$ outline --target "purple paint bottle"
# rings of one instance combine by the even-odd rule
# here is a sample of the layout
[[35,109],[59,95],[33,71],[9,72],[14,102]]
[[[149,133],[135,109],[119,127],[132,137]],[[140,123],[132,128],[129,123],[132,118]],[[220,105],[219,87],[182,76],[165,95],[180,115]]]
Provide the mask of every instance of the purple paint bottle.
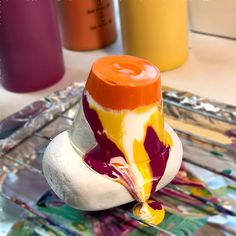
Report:
[[0,79],[2,86],[11,91],[18,92],[29,92],[45,88],[55,83],[61,79],[64,73],[64,66],[61,45],[57,23],[54,5],[53,1],[37,0],[1,0],[0,3]]

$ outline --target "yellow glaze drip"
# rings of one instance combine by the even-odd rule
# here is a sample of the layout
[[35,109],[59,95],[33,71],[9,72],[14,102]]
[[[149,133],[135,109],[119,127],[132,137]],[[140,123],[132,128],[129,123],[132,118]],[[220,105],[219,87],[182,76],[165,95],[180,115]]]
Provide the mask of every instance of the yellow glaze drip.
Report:
[[163,220],[165,215],[165,211],[163,207],[159,210],[158,209],[154,209],[151,207],[150,207],[148,203],[152,202],[152,200],[149,200],[143,203],[137,203],[134,208],[133,212],[136,216],[141,218],[148,222],[149,223],[156,225],[160,224]]
[[[133,177],[132,182],[135,186],[135,195],[136,200],[143,203],[143,204],[137,206],[134,211],[137,213],[137,216],[140,216],[140,212],[150,213],[149,217],[144,217],[148,222],[150,217],[150,222],[154,224],[160,223],[164,217],[164,209],[160,210],[154,210],[147,204],[147,200],[150,198],[152,186],[153,177],[151,169],[149,162],[149,157],[146,151],[144,146],[145,136],[148,126],[152,127],[158,135],[159,139],[166,145],[171,146],[172,144],[172,140],[170,136],[164,129],[164,121],[163,112],[159,105],[153,104],[148,106],[140,107],[132,111],[128,110],[114,111],[109,109],[105,109],[97,105],[90,104],[90,108],[96,111],[102,124],[104,131],[109,139],[114,142],[117,146],[122,152],[130,168],[133,173]],[[125,120],[126,116],[131,113],[138,117],[140,115],[145,114],[143,113],[149,114],[149,118],[145,119],[145,123],[143,127],[143,136],[141,140],[134,138],[132,142],[133,143],[132,150],[132,156],[130,156],[124,145],[124,138],[127,134],[125,130]],[[124,187],[129,187],[126,183]]]
[[200,197],[204,197],[209,198],[212,196],[211,193],[206,190],[207,189],[201,188],[203,189],[196,187],[188,187],[188,188],[194,196]]
[[139,187],[139,195],[138,199],[143,202],[147,200],[150,197],[152,184],[152,172],[149,163],[149,158],[144,148],[144,144],[143,146],[144,141],[143,139],[140,143],[136,140],[134,140],[133,145],[133,151],[135,163],[138,170],[141,175],[143,180],[144,180],[143,185],[142,187]]

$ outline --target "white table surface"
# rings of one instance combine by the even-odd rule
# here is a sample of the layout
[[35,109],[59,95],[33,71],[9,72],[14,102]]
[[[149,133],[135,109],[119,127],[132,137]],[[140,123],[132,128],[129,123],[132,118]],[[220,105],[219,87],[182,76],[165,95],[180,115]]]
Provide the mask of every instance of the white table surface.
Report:
[[[236,105],[236,40],[233,40],[193,33],[189,34],[190,44],[189,57],[187,61],[183,66],[171,71],[165,72],[162,73],[162,84],[168,86],[178,89],[192,92],[193,93],[219,101],[234,105]],[[122,54],[122,47],[120,37],[115,44],[100,50],[84,52],[75,52],[64,50],[64,55],[66,70],[66,72],[61,81],[56,84],[55,85],[43,90],[35,92],[22,94],[9,92],[0,86],[0,120],[15,112],[34,101],[68,85],[74,82],[81,81],[85,81],[94,60],[99,57],[111,54]]]

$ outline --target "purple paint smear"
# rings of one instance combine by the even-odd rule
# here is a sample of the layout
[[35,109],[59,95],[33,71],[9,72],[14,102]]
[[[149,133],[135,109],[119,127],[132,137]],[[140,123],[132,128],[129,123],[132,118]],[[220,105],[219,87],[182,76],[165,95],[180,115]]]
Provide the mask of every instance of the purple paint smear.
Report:
[[94,110],[90,109],[85,92],[83,95],[83,107],[85,116],[93,132],[98,145],[90,151],[89,152],[85,154],[84,159],[85,163],[94,170],[101,174],[106,175],[112,178],[116,178],[121,175],[110,163],[111,158],[116,157],[123,157],[125,161],[125,159],[123,154],[113,142],[107,138],[106,134],[103,132],[104,130],[100,121],[98,115]]
[[[127,164],[124,155],[120,149],[116,145],[116,144],[109,139],[104,132],[103,127],[95,110],[90,109],[85,92],[83,94],[83,107],[85,116],[94,134],[96,140],[98,144],[84,156],[84,162],[92,169],[101,174],[106,175],[114,179],[121,177],[129,187],[130,192],[138,201],[135,191],[135,185],[130,177],[129,173],[132,173],[132,169],[128,167],[121,169],[115,167],[110,164],[111,159],[118,156],[123,158]],[[151,169],[153,173],[152,188],[151,193],[154,193],[157,185],[164,173],[168,159],[169,155],[169,147],[165,147],[158,137],[156,133],[153,128],[149,126],[147,129],[147,131],[144,143],[145,149],[149,156]]]
[[231,138],[232,136],[232,138],[236,138],[236,129],[231,129],[233,130],[227,130],[225,133],[225,135]]
[[232,144],[231,142],[230,146],[232,149],[236,149],[236,129],[231,129],[233,130],[227,130],[225,133],[225,135],[229,137],[230,139],[231,137]]
[[150,125],[147,129],[146,138],[145,136],[144,146],[150,160],[150,166],[152,170],[153,176],[153,180],[151,194],[155,193],[156,187],[164,173],[169,156],[169,152],[170,148],[169,147],[165,147],[164,145],[159,139],[155,131]]
[[151,202],[148,202],[148,204],[152,209],[157,210],[161,210],[162,208],[162,206],[160,202],[155,200]]

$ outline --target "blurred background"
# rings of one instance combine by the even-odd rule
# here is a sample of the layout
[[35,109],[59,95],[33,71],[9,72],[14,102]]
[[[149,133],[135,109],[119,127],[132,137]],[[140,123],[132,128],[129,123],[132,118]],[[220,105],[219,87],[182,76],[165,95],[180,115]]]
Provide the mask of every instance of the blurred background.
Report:
[[[35,100],[74,82],[86,80],[92,64],[99,57],[111,54],[118,54],[127,53],[145,57],[155,63],[154,57],[174,58],[172,54],[168,56],[169,50],[176,55],[180,54],[179,64],[162,73],[162,84],[195,93],[201,96],[210,98],[230,104],[234,104],[236,100],[235,94],[236,58],[236,44],[235,40],[236,34],[236,6],[235,0],[181,1],[177,3],[158,1],[132,1],[128,4],[124,1],[120,1],[121,12],[119,12],[119,2],[114,0],[115,17],[110,8],[102,10],[105,18],[111,16],[115,18],[116,25],[117,39],[114,31],[106,28],[100,35],[104,34],[107,41],[102,44],[89,47],[68,50],[68,43],[73,43],[68,39],[80,34],[80,41],[91,41],[91,36],[86,35],[86,31],[72,33],[76,28],[87,27],[89,23],[87,18],[77,18],[73,16],[78,8],[72,6],[66,1],[56,1],[58,22],[60,27],[63,49],[63,56],[65,67],[65,73],[62,77],[63,71],[57,46],[55,42],[59,42],[56,31],[48,38],[39,38],[47,34],[46,29],[38,28],[43,31],[38,34],[39,46],[35,43],[38,52],[34,50],[33,60],[26,60],[27,49],[31,52],[29,48],[33,28],[35,23],[39,27],[36,16],[40,17],[41,12],[35,8],[42,1],[28,1],[24,4],[20,3],[11,15],[7,15],[7,11],[14,8],[15,1],[2,1],[1,22],[1,77],[2,85],[0,89],[0,118],[2,119]],[[41,91],[23,93],[13,93],[6,90],[13,90],[3,81],[15,80],[12,76],[12,71],[17,70],[15,64],[23,63],[26,69],[35,67],[34,71],[51,71],[55,70],[49,61],[53,59],[57,67],[58,78],[53,79],[46,79],[46,75],[40,74],[41,78],[45,78],[45,86],[54,85]],[[41,11],[47,9],[47,16],[41,24],[51,23],[51,35],[54,22],[52,6],[41,6]],[[20,76],[22,81],[23,91],[32,80],[32,74],[30,79],[26,78],[27,75]],[[23,33],[26,41],[29,36],[27,45],[18,46],[17,42]],[[188,3],[188,22],[185,22],[185,7]],[[39,13],[33,15],[27,14],[22,18],[24,11],[28,12],[31,10]],[[148,15],[147,13],[151,8],[155,11],[159,11],[164,15],[152,13]],[[83,7],[90,9],[94,7],[87,2]],[[186,24],[188,28],[188,37],[184,35]],[[47,48],[44,45],[50,45],[53,36],[53,47]],[[17,15],[20,20],[15,23],[13,16]],[[156,65],[162,67],[161,62],[156,59]],[[123,39],[124,51],[122,44],[121,29],[123,29]],[[121,26],[120,22],[120,14],[124,17]],[[183,26],[176,26],[174,22],[178,22]],[[83,33],[88,40],[81,39]],[[162,4],[166,9],[162,8],[157,4]],[[50,68],[43,66],[42,61]],[[164,51],[158,50],[164,46]],[[9,101],[14,101],[9,107]],[[55,55],[50,59],[48,55]],[[40,86],[32,90],[39,90]],[[32,67],[32,61],[34,61],[34,67]],[[168,62],[164,65],[170,64],[173,62]],[[71,11],[72,16],[68,17]],[[44,55],[39,54],[44,51]],[[169,32],[165,32],[167,28]]]

